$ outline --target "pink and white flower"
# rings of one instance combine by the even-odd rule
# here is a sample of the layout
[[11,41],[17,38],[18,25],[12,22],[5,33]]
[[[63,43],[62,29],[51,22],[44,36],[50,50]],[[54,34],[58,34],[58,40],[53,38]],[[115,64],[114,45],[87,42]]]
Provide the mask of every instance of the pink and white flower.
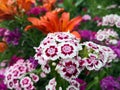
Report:
[[57,83],[54,77],[53,79],[51,79],[46,87],[46,90],[56,90],[56,87]]
[[55,35],[55,40],[58,42],[63,42],[71,40],[73,37],[74,39],[74,36],[68,32],[56,32]]
[[69,85],[66,90],[79,90],[79,88],[78,88],[73,85]]
[[119,16],[116,14],[109,14],[111,15],[107,15],[103,17],[102,21],[102,25],[105,26],[114,26],[116,22],[117,22],[120,17],[120,16]]
[[27,72],[31,72],[36,69],[34,68],[32,63],[29,62],[31,61],[26,60],[25,62],[22,58],[22,61],[21,59],[17,61],[14,65],[7,68],[6,69],[4,76],[5,75],[4,83],[7,85],[8,89],[23,90],[21,89],[26,90],[34,90],[32,89],[28,89],[26,88],[30,87],[31,83],[33,83],[32,85],[34,88],[34,83],[36,83],[39,79],[39,77],[35,74],[34,73],[30,74]]
[[96,33],[95,38],[99,41],[103,41],[106,45],[111,44],[115,45],[115,43],[116,45],[119,38],[117,32],[116,32],[112,29],[103,29],[105,30],[100,30]]
[[60,76],[68,81],[69,81],[77,77],[83,69],[83,67],[82,69],[79,65],[79,62],[77,60],[73,59],[65,59],[61,61],[60,61],[56,67],[56,69],[55,69],[60,75]]
[[49,64],[45,64],[47,65],[42,65],[41,68],[44,72],[48,74],[49,73],[51,72],[51,68],[50,68]]
[[39,81],[39,76],[33,73],[31,73],[30,76],[35,83]]
[[43,54],[44,58],[50,60],[54,60],[58,59],[59,55],[58,57],[58,50],[57,45],[53,45],[52,44],[48,45],[45,49],[44,47]]
[[64,59],[68,58],[72,58],[76,56],[77,56],[78,52],[76,46],[74,44],[67,42],[62,42],[64,43],[60,43],[58,46],[59,54],[60,57]]
[[85,42],[82,44],[85,49],[82,50],[86,50],[83,52],[86,52],[85,57],[84,55],[80,57],[83,57],[81,58],[77,57],[79,61],[80,66],[85,67],[89,70],[98,70],[105,66],[106,64],[110,62],[116,58],[116,55],[113,51],[113,50],[108,47],[99,45],[94,43],[90,41],[89,42]]
[[20,80],[20,84],[22,88],[28,87],[29,86],[31,82],[31,78],[29,77],[24,77]]

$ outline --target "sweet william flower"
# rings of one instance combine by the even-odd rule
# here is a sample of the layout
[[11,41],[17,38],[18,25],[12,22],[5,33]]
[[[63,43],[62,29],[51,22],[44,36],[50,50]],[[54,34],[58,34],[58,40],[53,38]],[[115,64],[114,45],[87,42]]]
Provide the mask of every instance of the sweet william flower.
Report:
[[27,60],[31,61],[29,62],[32,63],[35,69],[37,67],[38,63],[37,59],[36,61],[34,57],[31,57]]
[[34,72],[32,71],[35,70],[35,69],[32,63],[31,64],[29,60],[19,59],[16,63],[11,66],[7,67],[7,68],[4,75],[5,75],[5,77],[4,81],[7,86],[8,89],[21,90],[36,90],[34,85],[35,85],[36,82],[38,82],[39,78],[37,74]]
[[46,90],[56,90],[56,87],[57,83],[54,77],[53,79],[51,79],[46,87]]
[[72,81],[70,80],[77,78],[75,77],[79,77],[78,76],[81,72],[83,69],[84,68],[80,67],[78,61],[74,59],[63,59],[65,60],[61,60],[57,65],[55,70],[59,73],[61,77],[68,81]]

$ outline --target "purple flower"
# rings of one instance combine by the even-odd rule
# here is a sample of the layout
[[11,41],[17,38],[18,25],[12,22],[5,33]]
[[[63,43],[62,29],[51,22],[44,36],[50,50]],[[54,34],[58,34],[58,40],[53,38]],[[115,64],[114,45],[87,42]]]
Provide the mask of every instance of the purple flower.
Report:
[[5,76],[0,74],[0,90],[7,90],[7,86],[5,85],[3,79],[4,81]]
[[91,20],[91,16],[87,14],[82,17],[82,21],[85,22]]
[[119,40],[116,46],[112,45],[109,46],[117,55],[118,58],[120,58],[120,40]]
[[80,83],[80,90],[85,90],[87,85],[87,83],[81,79],[77,78],[75,80]]
[[5,36],[4,39],[8,44],[18,45],[20,37],[21,37],[21,34],[18,29],[13,30],[15,31],[11,31],[8,33],[9,34]]
[[118,58],[120,58],[120,49],[116,47],[111,47],[114,52],[116,53]]
[[96,32],[93,32],[89,30],[81,30],[77,31],[80,33],[82,39],[89,40],[93,40],[95,37],[94,36]]
[[27,13],[28,16],[33,15],[37,16],[41,14],[43,14],[47,11],[46,8],[41,7],[43,8],[39,7],[34,7],[29,11]]
[[115,78],[111,76],[106,76],[108,77],[103,78],[100,83],[100,85],[102,89],[103,90],[117,90],[115,89],[120,90],[120,86],[119,82],[116,81]]
[[0,37],[2,37],[6,35],[6,32],[10,31],[9,30],[5,28],[0,28]]
[[12,57],[9,63],[9,66],[11,66],[17,62],[19,60],[24,58],[20,57],[19,57],[15,55],[13,56]]
[[93,21],[98,21],[98,22],[102,21],[102,18],[101,18],[97,16],[96,15],[93,19]]
[[117,44],[117,47],[120,48],[120,39]]
[[38,60],[35,60],[34,57],[30,57],[29,59],[30,61],[34,66],[34,68],[36,68],[38,64]]

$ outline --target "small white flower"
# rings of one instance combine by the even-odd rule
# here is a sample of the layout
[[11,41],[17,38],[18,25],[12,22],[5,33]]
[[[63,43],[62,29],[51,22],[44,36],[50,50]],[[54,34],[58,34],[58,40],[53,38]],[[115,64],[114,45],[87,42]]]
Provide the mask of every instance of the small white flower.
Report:
[[61,43],[58,45],[59,55],[60,57],[64,59],[69,58],[73,58],[73,57],[77,56],[78,52],[78,51],[75,45],[71,43],[67,42],[63,42],[65,43]]
[[49,45],[47,45],[45,49],[43,51],[44,58],[50,60],[56,60],[60,57],[58,55],[59,51],[58,53],[58,49],[57,45],[51,44]]
[[104,41],[105,37],[105,35],[103,34],[96,34],[96,39],[99,41]]
[[46,90],[56,90],[56,87],[57,83],[54,77],[53,79],[51,79],[46,87]]
[[24,88],[29,86],[31,82],[31,78],[29,77],[25,77],[21,79],[20,82],[21,87]]
[[73,85],[69,85],[66,90],[79,90],[79,88],[77,88]]

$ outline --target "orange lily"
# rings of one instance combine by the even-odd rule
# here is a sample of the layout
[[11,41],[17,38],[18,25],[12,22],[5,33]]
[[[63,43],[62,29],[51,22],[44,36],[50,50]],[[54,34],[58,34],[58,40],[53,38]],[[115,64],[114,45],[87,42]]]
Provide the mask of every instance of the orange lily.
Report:
[[30,10],[31,6],[34,4],[35,4],[36,1],[34,0],[17,0],[17,2],[19,9],[23,10],[22,9],[26,12],[26,11]]
[[48,11],[52,10],[52,8],[56,2],[56,0],[43,0],[43,7],[47,9]]
[[13,18],[14,15],[21,15],[22,12],[23,14],[23,10],[25,12],[29,10],[30,9],[32,4],[35,3],[35,0],[0,0],[0,21],[3,21],[4,20]]
[[7,48],[7,44],[4,42],[0,42],[0,53],[4,52]]
[[[82,20],[81,16],[79,16],[75,18],[74,17],[71,21],[70,18],[70,14],[66,12],[62,13],[61,17],[59,19],[58,14],[59,13],[51,12],[47,12],[45,16],[41,17],[40,18],[40,19],[34,17],[30,17],[29,16],[28,21],[32,23],[32,25],[28,25],[25,29],[25,31],[26,31],[31,28],[36,28],[43,32],[43,33],[47,34],[47,33],[62,32],[69,32],[67,31],[71,32],[72,32],[72,31],[76,24],[77,24]],[[73,33],[75,36],[80,38],[80,36],[78,36],[78,33],[74,31],[74,33]]]

